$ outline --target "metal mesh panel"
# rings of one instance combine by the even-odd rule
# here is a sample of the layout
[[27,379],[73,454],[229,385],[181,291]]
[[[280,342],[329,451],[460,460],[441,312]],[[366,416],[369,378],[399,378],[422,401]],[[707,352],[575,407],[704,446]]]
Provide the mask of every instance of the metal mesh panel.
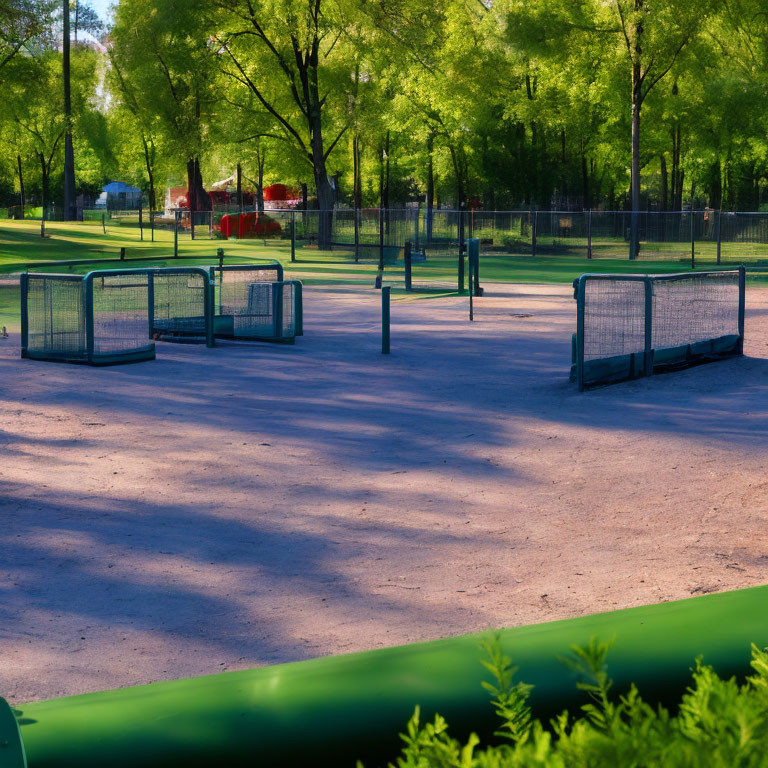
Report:
[[85,359],[87,353],[85,331],[85,319],[83,295],[83,282],[81,276],[50,276],[29,274],[27,278],[27,352],[36,355],[66,359]]
[[153,295],[153,335],[170,336],[197,336],[204,337],[206,333],[206,308],[205,293],[208,288],[208,282],[203,274],[196,272],[172,272],[158,271],[152,275]]
[[296,288],[292,282],[285,282],[275,279],[283,276],[279,265],[263,265],[244,268],[213,268],[216,293],[215,301],[217,318],[216,331],[217,335],[243,339],[284,340],[291,341],[296,334]]
[[282,294],[282,327],[281,332],[283,338],[293,338],[296,334],[295,292],[295,284],[288,282],[286,283],[278,284],[278,289]]
[[106,355],[137,350],[147,346],[149,331],[149,277],[148,273],[130,274],[110,273],[91,277],[93,301],[93,347],[94,355]]
[[282,276],[280,269],[277,265],[259,265],[242,269],[214,268],[213,272],[216,290],[216,313],[222,315],[235,315],[247,313],[250,286],[255,283],[264,283],[277,282]]
[[656,280],[653,284],[653,308],[652,341],[654,349],[674,347],[739,334],[739,276],[735,271],[686,276],[675,279]]
[[617,280],[588,280],[585,287],[584,306],[584,360],[593,360],[644,351],[645,327],[645,284],[641,281],[624,281]]
[[691,365],[742,353],[744,320],[744,286],[745,272],[742,266],[738,271],[704,272],[675,275],[637,276],[585,275],[575,281],[578,323],[573,349],[572,372],[580,387],[621,380]]

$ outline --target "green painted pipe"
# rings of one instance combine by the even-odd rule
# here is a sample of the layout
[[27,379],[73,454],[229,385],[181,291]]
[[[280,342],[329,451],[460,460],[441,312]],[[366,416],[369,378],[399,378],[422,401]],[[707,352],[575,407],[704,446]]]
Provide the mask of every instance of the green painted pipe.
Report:
[[[444,714],[458,737],[473,729],[487,735],[497,723],[480,681],[487,675],[480,664],[479,635],[463,637],[186,680],[175,681],[23,705],[16,710],[30,768],[183,768],[352,765],[360,757],[369,768],[395,756],[400,749],[399,735],[417,703],[427,719],[437,712]],[[502,631],[502,646],[519,668],[518,679],[535,685],[531,700],[535,715],[546,718],[567,708],[573,711],[585,700],[559,659],[574,644],[584,644],[592,637],[616,640],[608,660],[617,693],[636,681],[645,700],[674,703],[688,685],[694,657],[700,655],[723,676],[748,672],[750,642],[768,645],[768,586],[738,591]],[[0,757],[1,768],[17,765]]]

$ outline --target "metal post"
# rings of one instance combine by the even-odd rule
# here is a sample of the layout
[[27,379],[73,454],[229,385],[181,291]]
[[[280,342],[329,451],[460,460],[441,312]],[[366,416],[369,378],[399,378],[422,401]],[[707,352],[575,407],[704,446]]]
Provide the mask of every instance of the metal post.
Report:
[[140,240],[143,241],[144,240],[143,233],[143,208],[144,207],[140,206],[139,211],[139,220],[140,236]]
[[380,207],[379,212],[379,269],[383,271],[384,263],[384,221],[385,213],[384,208]]
[[353,209],[354,221],[354,259],[355,263],[359,263],[359,217],[360,211],[356,203]]
[[587,213],[587,237],[588,241],[587,246],[587,258],[590,259],[592,258],[592,211],[590,208]]
[[[103,234],[106,234],[106,215],[103,211],[102,214],[102,220]],[[45,212],[43,209],[43,221],[45,217]]]
[[644,375],[649,376],[653,374],[653,338],[652,334],[653,328],[653,278],[647,277],[644,281],[644,286],[645,290],[644,297],[645,328],[644,337]]
[[178,233],[180,212],[178,210],[174,212],[174,258],[178,258]]
[[404,274],[405,290],[409,293],[412,289],[412,245],[410,241],[406,241],[404,248]]
[[721,264],[721,217],[722,211],[717,211],[716,227],[717,249],[717,264]]
[[[474,291],[473,280],[473,259],[470,252],[469,259],[468,281],[469,305],[469,319],[471,323],[474,319],[473,304]],[[469,240],[469,246],[471,250],[473,240]]]
[[469,287],[470,293],[474,296],[478,297],[482,295],[482,290],[479,284],[479,270],[480,242],[479,238],[473,238],[467,241],[468,249],[468,261]]
[[391,286],[383,287],[381,292],[382,300],[382,354],[390,354],[390,300]]
[[738,268],[739,276],[739,300],[738,321],[739,343],[739,354],[743,354],[744,332],[745,310],[745,283],[746,269],[743,265]]
[[295,249],[296,241],[296,233],[295,210],[291,212],[290,230],[291,244],[291,262],[296,262],[296,247]]
[[375,289],[381,289],[382,285],[384,265],[384,209],[380,207],[379,210],[379,261],[377,275],[375,283]]
[[691,269],[695,269],[695,214],[693,208],[693,202],[692,202],[690,214],[691,218],[690,226],[691,242]]
[[534,258],[537,254],[537,227],[538,211],[533,211],[532,230],[532,255]]
[[458,293],[464,293],[465,279],[465,257],[463,252],[459,254],[458,261],[457,288]]

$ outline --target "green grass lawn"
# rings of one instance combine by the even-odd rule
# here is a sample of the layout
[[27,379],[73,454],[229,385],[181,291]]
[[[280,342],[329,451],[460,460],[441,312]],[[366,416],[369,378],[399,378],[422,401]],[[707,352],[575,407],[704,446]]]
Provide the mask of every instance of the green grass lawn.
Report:
[[[105,234],[100,221],[75,223],[46,223],[46,238],[40,237],[40,221],[0,221],[0,275],[28,270],[86,272],[96,268],[119,268],[126,263],[99,263],[99,260],[119,258],[121,248],[126,247],[126,259],[147,258],[136,266],[209,265],[217,261],[216,250],[223,247],[227,263],[245,262],[258,258],[276,259],[283,263],[287,272],[309,284],[373,285],[377,271],[376,263],[353,263],[350,252],[338,251],[329,252],[306,246],[296,248],[296,262],[290,262],[290,247],[286,241],[228,240],[209,239],[205,227],[200,230],[201,237],[193,241],[187,232],[179,236],[179,259],[173,259],[173,232],[156,228],[153,242],[146,227],[142,241],[137,222],[121,225],[108,223]],[[610,249],[595,246],[596,259],[585,259],[586,250],[577,243],[567,249],[554,242],[542,242],[542,254],[535,256],[484,251],[481,257],[481,282],[568,284],[585,272],[620,273],[661,273],[690,271],[690,258],[684,244],[670,243],[643,248],[640,260],[630,261],[626,258],[605,258],[603,254],[618,254],[626,244],[613,243]],[[430,256],[425,263],[414,262],[413,282],[456,283],[456,256]],[[19,322],[18,287],[0,285],[0,324],[17,330]],[[760,274],[760,249],[747,243],[739,251],[736,244],[731,244],[727,255],[730,263],[738,264],[738,257],[751,266],[750,281],[768,279],[768,275]],[[705,242],[697,255],[699,269],[714,266],[715,253]],[[385,270],[385,284],[401,285],[403,277],[402,262]],[[58,268],[40,266],[46,262],[76,260],[95,260],[92,264]],[[558,255],[548,255],[547,251],[556,251]]]

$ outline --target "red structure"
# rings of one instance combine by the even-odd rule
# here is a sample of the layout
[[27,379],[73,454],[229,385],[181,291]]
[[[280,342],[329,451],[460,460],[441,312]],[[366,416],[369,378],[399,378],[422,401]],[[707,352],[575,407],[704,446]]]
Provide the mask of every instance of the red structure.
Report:
[[238,239],[278,237],[282,230],[279,223],[264,213],[256,212],[249,212],[241,214],[229,214],[222,217],[220,223],[220,232],[223,239],[235,237]]

